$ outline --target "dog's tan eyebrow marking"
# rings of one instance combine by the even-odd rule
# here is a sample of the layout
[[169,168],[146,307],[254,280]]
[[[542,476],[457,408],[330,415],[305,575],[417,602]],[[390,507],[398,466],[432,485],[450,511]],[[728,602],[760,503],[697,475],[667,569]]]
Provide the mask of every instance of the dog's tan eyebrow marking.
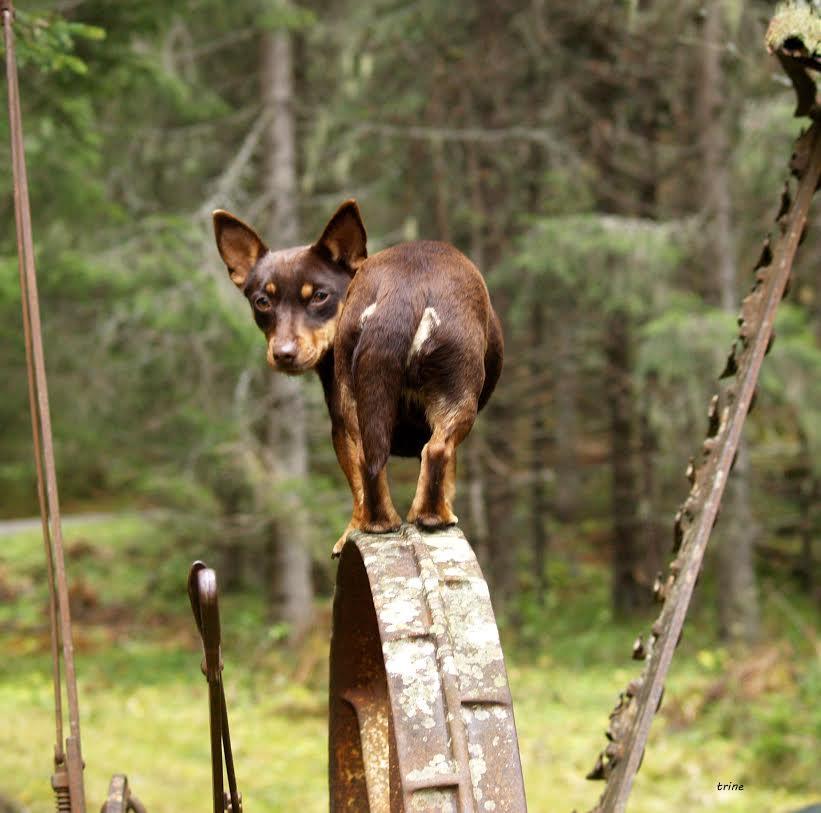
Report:
[[302,287],[300,292],[303,299],[307,299],[311,297],[314,290],[314,286],[310,283],[305,283]]
[[276,291],[276,287],[275,283],[271,282],[270,282],[266,284],[265,288],[266,292],[270,294],[270,295],[274,295]]

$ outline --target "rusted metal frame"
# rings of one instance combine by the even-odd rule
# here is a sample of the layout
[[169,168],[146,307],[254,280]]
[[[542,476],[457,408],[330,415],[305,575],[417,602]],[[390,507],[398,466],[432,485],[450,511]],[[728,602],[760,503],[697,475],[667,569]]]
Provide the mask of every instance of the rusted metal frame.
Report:
[[[58,493],[38,298],[29,198],[13,31],[14,8],[10,0],[5,0],[0,7],[3,19],[7,74],[9,114],[19,261],[30,395],[33,399],[32,422],[38,473],[38,498],[43,489],[46,497],[40,501],[45,544],[50,554],[46,557],[50,572],[50,611],[53,621],[59,619],[59,637],[64,659],[70,735],[66,738],[64,755],[62,741],[59,663],[55,676],[55,705],[58,718],[58,742],[55,748],[55,759],[65,761],[71,813],[84,813],[85,807],[78,696],[76,678]],[[63,776],[53,777],[64,795]],[[41,480],[44,469],[44,490]]]
[[120,774],[115,774],[110,781],[107,798],[102,807],[100,813],[135,813],[146,813],[146,809],[135,796],[132,795],[128,782],[127,776]]
[[656,595],[666,602],[646,644],[640,637],[634,644],[634,659],[650,659],[642,675],[630,683],[610,716],[609,743],[588,778],[607,778],[607,785],[594,813],[624,813],[635,775],[640,767],[653,718],[661,703],[664,683],[681,631],[709,537],[716,520],[721,499],[738,447],[744,422],[753,402],[760,368],[772,340],[775,314],[788,284],[793,260],[805,229],[811,200],[821,178],[821,123],[816,121],[798,140],[791,168],[800,179],[793,203],[785,190],[777,222],[782,230],[773,249],[767,240],[757,267],[755,287],[742,304],[739,335],[730,354],[724,376],[736,375],[735,386],[729,387],[722,406],[717,395],[712,399],[709,415],[710,425],[700,465],[687,468],[693,489],[676,518],[675,560],[671,564],[666,579],[657,580]]
[[[241,795],[237,790],[224,689],[222,678],[223,664],[221,650],[221,634],[216,573],[202,562],[198,561],[192,564],[189,574],[188,591],[193,614],[202,639],[204,654],[202,669],[209,686],[209,718],[212,770],[213,813],[222,813],[228,808],[234,813],[242,813]],[[225,795],[223,777],[223,751],[225,758],[225,770],[228,778],[229,794]]]

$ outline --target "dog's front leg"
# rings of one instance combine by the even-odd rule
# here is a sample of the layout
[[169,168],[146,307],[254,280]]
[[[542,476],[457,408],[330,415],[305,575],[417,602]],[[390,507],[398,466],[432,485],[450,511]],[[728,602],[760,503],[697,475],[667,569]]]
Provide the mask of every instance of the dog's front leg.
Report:
[[[361,523],[358,527],[365,532],[378,534],[398,530],[401,526],[401,518],[394,507],[390,493],[387,475],[387,462],[383,462],[379,470],[374,470],[373,464],[369,465],[364,446],[363,433],[360,428],[357,403],[351,400],[345,405],[349,408],[342,411],[346,431],[350,437],[354,438],[357,452],[356,463],[362,491],[362,510]],[[369,420],[375,419],[369,416]]]
[[346,432],[344,422],[340,419],[333,422],[332,437],[334,447],[338,461],[348,481],[353,500],[353,510],[350,522],[332,549],[332,557],[336,558],[340,555],[349,533],[353,530],[361,528],[364,510],[363,486],[358,463],[359,459],[359,444]]
[[401,518],[393,506],[388,484],[386,465],[375,476],[369,473],[365,461],[355,404],[343,384],[338,390],[339,399],[332,411],[332,438],[338,461],[348,481],[353,496],[353,510],[350,522],[332,550],[334,559],[340,555],[348,535],[353,529],[373,533],[384,533],[396,530],[401,526]]

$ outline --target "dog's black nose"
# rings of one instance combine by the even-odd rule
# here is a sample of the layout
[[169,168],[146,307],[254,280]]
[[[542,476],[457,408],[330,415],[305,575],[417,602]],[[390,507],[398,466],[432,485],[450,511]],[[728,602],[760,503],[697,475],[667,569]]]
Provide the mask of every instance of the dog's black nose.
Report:
[[285,366],[293,364],[297,354],[297,348],[295,343],[291,341],[275,347],[273,355],[276,363]]

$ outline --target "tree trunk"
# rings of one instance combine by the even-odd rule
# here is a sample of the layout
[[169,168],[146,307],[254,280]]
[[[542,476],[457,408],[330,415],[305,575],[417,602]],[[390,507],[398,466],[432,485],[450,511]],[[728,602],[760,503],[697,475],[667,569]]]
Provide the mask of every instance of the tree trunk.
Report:
[[[269,445],[275,486],[280,491],[276,499],[283,509],[272,523],[269,549],[271,558],[269,562],[274,615],[290,626],[292,636],[298,636],[311,624],[313,594],[307,511],[298,490],[308,475],[308,452],[306,428],[306,409],[301,379],[274,373],[271,377],[271,414],[269,426]],[[270,125],[265,137],[264,180],[267,196],[272,202],[272,211],[265,233],[276,245],[291,246],[299,240],[292,42],[289,31],[270,31],[263,34],[261,61],[261,90]]]
[[659,492],[660,478],[658,474],[657,459],[659,444],[657,434],[651,420],[652,409],[655,393],[655,374],[650,374],[645,378],[644,393],[640,409],[639,453],[640,459],[641,495],[639,506],[639,519],[643,536],[643,548],[644,575],[650,580],[663,569],[665,559],[669,550],[667,523],[660,522],[661,510],[661,496]]
[[516,491],[516,485],[513,479],[517,469],[517,457],[511,431],[513,408],[496,393],[484,411],[485,435],[490,453],[496,459],[485,471],[488,537],[487,552],[483,568],[493,592],[494,606],[505,608],[517,587],[517,571],[516,567],[518,548],[514,514]]
[[[484,424],[485,419],[480,417],[471,432],[471,436],[466,444],[468,505],[472,544],[481,562],[489,562],[489,533],[485,463],[482,458],[482,445],[486,436]],[[470,189],[472,214],[470,240],[470,257],[481,272],[485,273],[484,239],[483,235],[484,205],[481,186],[480,169],[476,144],[471,142],[466,145],[466,162]]]
[[[550,539],[549,535],[548,516],[550,511],[545,474],[547,459],[548,429],[545,417],[548,406],[542,396],[548,390],[540,386],[533,400],[531,423],[530,454],[530,530],[535,587],[541,602],[546,598],[548,587],[546,567]],[[543,304],[537,300],[531,305],[530,320],[530,381],[537,382],[546,369],[544,327],[545,316]]]
[[817,478],[812,468],[812,455],[806,434],[801,431],[801,460],[796,472],[799,519],[798,531],[800,542],[800,551],[796,572],[800,583],[808,595],[816,599],[821,599],[816,583],[817,579],[813,549],[816,524],[814,520],[814,514],[817,509],[821,495]]
[[[723,4],[707,4],[704,27],[699,112],[701,132],[703,179],[703,195],[705,210],[705,265],[707,290],[713,287],[713,296],[723,309],[735,314],[738,309],[736,277],[736,254],[733,235],[730,163],[731,154],[730,121],[725,101],[727,83],[722,61],[725,32]],[[728,481],[723,500],[724,527],[719,526],[717,541],[719,632],[723,637],[750,641],[756,637],[758,629],[758,602],[754,569],[753,550],[757,530],[751,508],[748,462],[746,452],[741,446],[733,473]]]
[[631,340],[629,318],[625,313],[617,310],[609,318],[605,341],[605,354],[607,359],[608,397],[610,412],[613,544],[612,579],[612,605],[616,615],[624,615],[649,602],[649,590],[641,585],[638,577],[641,554],[640,536],[638,532],[638,504],[637,481],[633,456],[635,399],[632,382]]
[[[549,319],[544,293],[534,291],[535,295],[530,306],[529,321],[529,348],[526,355],[527,363],[528,398],[530,402],[530,448],[527,463],[529,470],[529,530],[533,577],[538,602],[545,603],[549,585],[547,573],[547,563],[550,544],[550,530],[549,517],[552,508],[548,492],[547,475],[551,436],[546,416],[552,397],[556,397],[555,389],[564,382],[555,373],[547,341],[546,325]],[[545,192],[543,180],[545,172],[544,151],[539,145],[530,145],[529,174],[527,185],[528,209],[533,216],[541,211],[544,204]]]
[[751,512],[748,454],[743,444],[739,449],[734,468],[725,488],[722,510],[722,515],[726,517],[724,527],[720,525],[717,538],[719,634],[722,638],[750,642],[756,640],[759,624],[758,599],[754,568],[754,545],[758,530]]
[[[507,366],[506,378],[501,379],[509,383],[497,388],[479,419],[483,422],[482,433],[488,462],[483,471],[482,489],[487,521],[486,553],[482,566],[492,588],[495,606],[504,608],[517,586],[516,560],[518,547],[516,543],[517,535],[514,518],[517,486],[514,479],[518,469],[517,450],[514,440],[517,405],[509,384],[515,377],[511,375],[512,348],[509,343],[506,348]],[[509,312],[508,301],[503,291],[494,296],[494,305],[503,325],[510,323],[506,317]]]
[[555,345],[552,354],[554,404],[554,425],[556,482],[554,506],[557,519],[562,523],[569,524],[576,520],[578,495],[580,490],[579,463],[577,451],[579,421],[577,395],[578,360],[574,356],[574,331],[578,316],[572,309],[572,302],[558,308],[558,316],[550,327]]

